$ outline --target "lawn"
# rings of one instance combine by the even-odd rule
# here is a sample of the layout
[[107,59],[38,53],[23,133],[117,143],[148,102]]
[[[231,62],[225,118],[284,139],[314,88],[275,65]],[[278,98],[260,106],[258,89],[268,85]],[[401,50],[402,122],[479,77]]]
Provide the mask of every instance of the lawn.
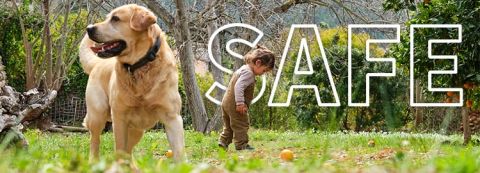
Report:
[[[459,172],[463,173],[480,171],[480,148],[472,145],[466,146],[460,145],[461,135],[448,136],[433,134],[381,133],[369,133],[315,132],[311,131],[301,132],[283,132],[260,130],[252,130],[250,134],[251,144],[256,147],[256,151],[248,151],[236,152],[231,144],[229,152],[225,152],[216,146],[218,134],[205,135],[190,131],[186,131],[186,149],[189,162],[177,164],[163,154],[169,149],[165,134],[161,131],[151,131],[147,132],[135,150],[134,163],[142,172],[276,172],[423,172]],[[127,160],[115,159],[113,152],[113,138],[111,133],[102,134],[101,159],[97,163],[88,164],[88,158],[89,138],[87,133],[70,133],[64,134],[43,132],[31,130],[25,133],[30,143],[28,150],[21,150],[9,149],[0,153],[0,172],[90,172],[121,171],[130,172]],[[292,162],[284,162],[278,156],[283,149],[290,149],[296,156]]]

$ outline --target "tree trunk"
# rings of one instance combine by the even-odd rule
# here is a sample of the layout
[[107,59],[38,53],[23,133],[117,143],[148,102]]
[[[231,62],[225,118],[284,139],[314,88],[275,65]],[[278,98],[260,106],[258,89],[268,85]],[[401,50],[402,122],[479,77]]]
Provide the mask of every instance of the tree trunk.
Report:
[[50,30],[49,24],[50,26],[49,4],[49,0],[43,0],[44,23],[45,47],[45,54],[44,61],[46,61],[46,66],[47,64],[46,71],[46,82],[47,88],[51,88],[52,86],[53,76],[52,67],[53,69],[52,52],[52,42]]
[[[64,78],[62,77],[66,76],[65,66],[72,66],[68,64],[65,64],[69,62],[63,60],[66,55],[64,57],[65,48],[65,44],[57,44],[56,47],[56,61],[54,65],[55,72],[54,70],[53,73],[54,78],[53,83],[53,89],[58,90],[60,89],[63,83]],[[60,38],[60,43],[66,43],[67,41],[67,36],[69,33],[68,20],[70,15],[71,4],[70,0],[67,0],[65,3],[64,21],[63,22],[61,30],[59,32],[64,36]]]
[[177,9],[177,16],[175,22],[175,29],[171,29],[173,30],[175,35],[176,45],[180,57],[181,65],[181,69],[183,73],[183,80],[187,98],[187,104],[191,114],[193,123],[193,128],[197,131],[202,132],[206,131],[207,118],[208,119],[204,104],[201,95],[200,91],[197,84],[193,63],[194,55],[193,51],[191,38],[188,23],[189,21],[187,11],[183,0],[175,0]]
[[[220,40],[222,40],[222,34],[218,34],[217,38],[213,40],[212,46],[212,50],[213,58],[214,58],[216,62],[221,63],[222,61],[221,51],[220,44]],[[220,83],[220,84],[224,84],[223,72],[219,69],[215,67],[216,68],[212,68],[212,73],[214,80]],[[219,23],[218,20],[213,20],[207,24],[207,28],[209,37],[209,39],[212,35],[218,28]],[[218,90],[216,94],[216,99],[220,100],[222,99],[225,92],[226,91],[220,90]],[[213,9],[215,14],[218,16],[219,11],[221,11],[222,10]],[[209,5],[214,5],[216,4],[211,4],[215,1],[213,0],[209,0]],[[214,64],[209,64],[212,65]]]
[[174,33],[175,43],[180,59],[180,63],[187,100],[186,101],[187,107],[191,115],[193,123],[193,127],[196,131],[205,132],[207,129],[208,116],[207,116],[204,104],[196,81],[193,63],[194,56],[191,39],[187,16],[184,2],[180,0],[176,0],[177,14],[175,19],[165,8],[155,1],[149,0],[142,0],[147,6],[150,9],[164,21],[170,31]]
[[[415,108],[414,109],[414,115],[415,119],[414,126],[415,129],[418,129],[420,125],[423,121],[423,109],[421,107],[417,107]],[[416,102],[423,102],[421,91],[420,80],[416,79],[418,80],[415,80],[415,96]]]
[[[35,85],[35,74],[33,62],[33,57],[31,44],[28,40],[28,35],[25,26],[24,21],[22,17],[19,17],[20,29],[21,29],[22,37],[22,42],[25,49],[25,63],[26,84],[25,86],[26,90],[34,89]],[[20,14],[18,7],[15,1],[13,0],[12,0],[13,8],[17,9],[18,14]]]
[[[208,122],[207,133],[211,131],[217,131],[221,130],[222,126],[222,110],[221,106],[217,106],[216,109],[215,114],[210,118]],[[218,34],[216,39],[213,40],[212,47],[212,55],[216,62],[221,63],[222,61],[221,51],[220,44],[220,40],[222,40],[222,34]],[[223,72],[219,69],[215,67],[211,61],[210,64],[214,81],[218,82],[224,86],[224,81]],[[212,20],[207,25],[207,30],[209,38],[211,38],[213,33],[218,29],[219,20]],[[218,100],[222,100],[225,90],[217,89],[215,98]],[[212,13],[216,16],[219,16],[223,10],[214,8]],[[215,0],[209,0],[205,6],[214,6]]]
[[462,120],[463,126],[464,144],[466,145],[470,142],[472,133],[471,132],[469,117],[469,108],[463,107],[462,108]]
[[270,117],[269,125],[269,129],[273,129],[273,119],[274,121],[273,114],[273,108],[271,107],[269,107],[269,119]]

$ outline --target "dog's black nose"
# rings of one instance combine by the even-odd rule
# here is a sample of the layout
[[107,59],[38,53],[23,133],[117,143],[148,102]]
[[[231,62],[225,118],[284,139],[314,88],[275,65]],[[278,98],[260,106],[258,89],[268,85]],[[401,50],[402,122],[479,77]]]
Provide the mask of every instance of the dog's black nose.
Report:
[[95,33],[96,27],[92,25],[89,25],[87,28],[87,32],[90,38],[92,38]]

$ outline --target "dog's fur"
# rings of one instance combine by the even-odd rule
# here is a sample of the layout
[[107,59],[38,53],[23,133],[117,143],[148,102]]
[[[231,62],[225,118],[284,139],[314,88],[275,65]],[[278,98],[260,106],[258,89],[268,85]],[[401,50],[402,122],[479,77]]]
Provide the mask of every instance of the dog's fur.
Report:
[[[107,121],[112,121],[115,140],[115,148],[117,152],[124,152],[131,154],[133,148],[140,140],[145,130],[151,128],[159,121],[163,123],[175,160],[180,161],[184,159],[184,139],[183,122],[180,115],[181,99],[178,90],[178,76],[176,64],[173,53],[166,40],[166,35],[156,23],[157,18],[150,10],[137,5],[132,4],[119,7],[108,14],[105,21],[88,26],[88,33],[81,42],[79,54],[83,69],[89,76],[86,92],[87,115],[84,120],[84,126],[88,128],[91,136],[90,151],[90,159],[98,158],[99,152],[100,136]],[[99,59],[100,54],[96,54],[91,47],[95,47],[95,42],[105,43],[122,39],[126,44],[126,48],[116,54],[110,54]],[[123,64],[134,64],[141,59],[155,42],[156,38],[160,38],[160,48],[156,55],[156,59],[130,74]]]

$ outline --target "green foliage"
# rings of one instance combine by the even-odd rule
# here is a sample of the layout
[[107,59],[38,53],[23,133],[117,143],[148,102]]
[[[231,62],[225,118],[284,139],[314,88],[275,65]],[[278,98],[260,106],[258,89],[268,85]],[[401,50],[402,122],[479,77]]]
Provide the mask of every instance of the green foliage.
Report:
[[72,93],[76,94],[80,97],[83,98],[86,88],[88,80],[88,75],[84,73],[83,69],[80,64],[79,60],[76,60],[68,72],[63,86],[63,92],[68,93]]
[[[28,39],[32,44],[32,50],[34,59],[34,63],[39,63],[43,62],[44,49],[41,47],[42,43],[40,38],[42,34],[44,25],[42,15],[39,11],[32,11],[28,10],[28,2],[23,2],[27,4],[22,5],[18,13],[15,9],[7,8],[4,6],[0,6],[0,18],[2,21],[0,24],[0,35],[3,41],[0,44],[0,54],[3,58],[6,69],[9,84],[20,91],[24,90],[26,78],[25,69],[26,58],[25,49],[23,43],[20,22],[20,18],[23,18]],[[52,20],[50,25],[52,40],[53,41],[52,54],[54,58],[61,58],[66,67],[72,62],[71,69],[64,69],[66,74],[64,89],[67,92],[79,92],[83,93],[85,89],[86,83],[88,76],[84,74],[77,58],[78,52],[78,39],[83,36],[86,23],[87,12],[78,13],[74,11],[69,14],[67,21],[68,33],[62,33],[62,29],[64,22],[65,16],[60,15]],[[59,46],[62,46],[64,50],[59,51]],[[39,71],[44,69],[41,64]]]
[[[217,107],[216,104],[207,99],[204,95],[214,82],[213,77],[211,73],[207,73],[203,75],[197,74],[196,77],[200,91],[201,94],[204,102],[205,108],[207,111],[207,115],[212,115],[208,117],[212,117],[214,114]],[[215,96],[214,93],[212,93],[212,96]]]
[[[380,133],[343,133],[339,132],[317,133],[312,131],[294,132],[289,131],[285,132],[254,130],[250,133],[251,143],[257,150],[253,152],[238,152],[230,145],[230,150],[226,152],[218,148],[217,144],[218,134],[214,133],[207,135],[186,130],[186,151],[189,162],[176,164],[170,159],[166,158],[164,154],[169,148],[164,131],[150,131],[146,133],[135,149],[133,156],[135,165],[143,172],[221,172],[225,171],[234,172],[349,172],[353,171],[364,172],[386,172],[394,170],[402,172],[478,172],[480,168],[478,159],[480,155],[479,147],[458,145],[462,139],[458,136],[448,136],[433,134]],[[74,133],[68,134],[48,133],[29,130],[25,134],[31,145],[28,150],[21,150],[11,149],[0,152],[3,157],[0,161],[0,169],[6,172],[104,172],[115,167],[126,172],[132,171],[128,165],[130,161],[115,158],[114,149],[113,134],[109,132],[102,135],[100,149],[100,160],[92,163],[88,163],[89,138],[87,133]],[[284,162],[279,159],[279,152],[284,149],[288,149],[294,152],[295,159],[291,162]],[[367,144],[371,139],[376,144],[372,147]],[[449,142],[449,145],[441,144]]]
[[415,0],[385,0],[383,4],[383,8],[386,10],[391,10],[397,12],[404,9],[414,10],[416,9]]
[[188,111],[186,99],[186,95],[185,88],[183,80],[183,73],[181,73],[180,68],[178,65],[177,69],[179,73],[178,86],[179,84],[179,93],[181,97],[182,101],[182,108],[181,113],[183,120],[183,122],[186,130],[192,127],[192,118],[189,112]]
[[[278,129],[284,130],[289,129],[299,129],[298,124],[295,116],[295,107],[276,108],[267,106],[271,91],[273,85],[274,77],[271,72],[266,74],[267,83],[265,91],[262,97],[255,103],[250,106],[249,111],[250,121],[253,127],[259,128]],[[255,97],[259,92],[262,85],[262,81],[261,77],[257,77],[256,81],[255,90]]]
[[[83,96],[86,86],[88,79],[88,75],[85,74],[79,60],[78,55],[78,39],[82,37],[85,32],[85,26],[87,25],[86,20],[88,13],[84,11],[81,13],[73,13],[69,15],[67,23],[69,28],[69,32],[66,39],[66,43],[63,45],[65,49],[62,55],[60,53],[56,53],[56,56],[62,56],[65,64],[71,63],[70,61],[73,61],[72,64],[69,69],[66,69],[66,76],[62,90],[67,93],[73,92]],[[63,36],[60,32],[64,20],[64,16],[59,16],[57,20],[56,20],[52,29],[53,36],[57,43],[57,45],[62,43],[58,43]]]
[[[438,75],[433,78],[433,83],[434,87],[455,87],[462,88],[464,83],[470,82],[476,84],[480,83],[480,62],[479,55],[480,45],[478,41],[480,38],[478,18],[480,15],[480,2],[468,0],[433,0],[428,4],[417,4],[417,11],[412,12],[412,18],[407,23],[407,25],[416,24],[459,24],[463,26],[462,36],[462,43],[458,44],[434,44],[432,51],[434,55],[457,55],[458,59],[458,73],[453,75]],[[433,70],[453,70],[452,60],[432,60],[427,58],[427,50],[428,40],[435,39],[456,39],[458,36],[458,30],[452,29],[417,29],[415,32],[415,67],[414,72],[417,78],[426,84],[428,71]],[[402,33],[402,43],[392,48],[391,55],[395,57],[404,69],[409,68],[409,45],[410,43],[408,30]],[[474,101],[476,106],[479,99],[478,90],[466,91],[466,98]],[[424,92],[432,96],[428,98],[435,98],[431,101],[440,101],[445,99],[445,93],[430,93]]]
[[[21,29],[19,19],[20,17],[24,20],[26,28],[31,28],[31,30],[28,30],[28,35],[30,39],[38,37],[42,34],[38,31],[43,25],[42,16],[38,13],[21,13],[24,15],[18,15],[17,11],[11,8],[7,8],[4,6],[0,6],[0,36],[2,41],[0,43],[0,54],[3,58],[3,62],[2,62],[6,69],[9,84],[18,90],[23,92],[26,78],[25,75],[25,54],[23,46]],[[21,9],[21,11],[26,11],[28,8],[28,6]],[[36,31],[38,32],[31,32]]]
[[[406,92],[408,81],[407,76],[397,76],[394,78],[385,78],[377,79],[373,78],[370,82],[370,107],[360,108],[347,107],[347,81],[348,77],[347,42],[347,28],[334,28],[322,30],[320,34],[323,43],[335,86],[341,102],[341,107],[321,107],[317,105],[313,90],[302,90],[294,93],[292,99],[291,108],[294,112],[300,127],[308,129],[311,128],[325,130],[352,129],[357,131],[366,130],[393,130],[406,124],[408,117],[405,111],[409,103],[403,97]],[[315,74],[306,76],[296,75],[292,78],[301,37],[295,37],[292,41],[291,50],[287,58],[279,85],[278,94],[279,100],[284,103],[287,96],[289,86],[293,84],[316,84],[319,90],[321,102],[333,102],[335,101],[317,41],[314,39],[308,39],[308,46],[312,59],[312,63]],[[365,100],[365,75],[369,72],[377,72],[379,71],[388,72],[391,70],[383,64],[379,63],[366,63],[365,56],[366,40],[371,37],[366,33],[359,33],[352,36],[352,63],[354,77],[352,77],[353,85],[353,96],[357,101]],[[385,57],[385,51],[376,45],[372,45],[370,50],[373,57]],[[312,35],[298,31],[295,35]]]

